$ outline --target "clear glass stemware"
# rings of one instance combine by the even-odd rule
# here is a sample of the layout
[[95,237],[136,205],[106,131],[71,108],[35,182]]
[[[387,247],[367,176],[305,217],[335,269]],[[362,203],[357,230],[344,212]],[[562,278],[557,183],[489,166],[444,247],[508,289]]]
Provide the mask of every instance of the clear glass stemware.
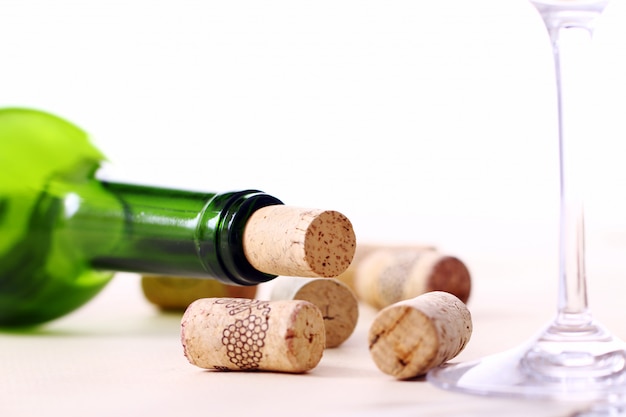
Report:
[[589,54],[595,22],[605,9],[609,0],[530,0],[544,20],[552,44],[555,68],[558,111],[560,171],[560,220],[559,287],[557,313],[551,323],[525,345],[472,362],[451,364],[435,369],[429,373],[428,380],[441,388],[475,394],[574,400],[605,400],[611,395],[620,395],[626,387],[626,345],[593,318],[588,307],[585,268],[585,253],[583,187],[585,180],[585,146],[590,141],[585,108],[588,103],[584,92],[593,82],[584,71],[591,58]]

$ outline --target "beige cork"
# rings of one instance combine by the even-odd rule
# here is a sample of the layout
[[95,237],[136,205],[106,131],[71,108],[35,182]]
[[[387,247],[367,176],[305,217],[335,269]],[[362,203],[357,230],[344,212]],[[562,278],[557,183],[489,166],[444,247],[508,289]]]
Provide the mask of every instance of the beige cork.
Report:
[[471,315],[465,304],[449,293],[437,291],[423,294],[413,299],[403,301],[387,307],[378,312],[370,326],[368,338],[370,355],[378,368],[383,372],[398,379],[408,379],[424,375],[430,370],[456,357],[465,347],[469,341],[472,331]]
[[270,274],[288,276],[315,277],[334,277],[344,272],[353,259],[356,245],[356,239],[351,223],[345,216],[338,212],[312,209],[305,209],[281,205],[274,205],[259,209],[252,214],[245,227],[243,235],[243,246],[245,255],[249,263],[257,270]]
[[355,293],[359,299],[374,307],[379,309],[403,300],[410,299],[430,291],[445,291],[457,296],[464,304],[468,301],[471,290],[471,276],[465,264],[457,258],[435,250],[413,249],[406,248],[391,250],[382,248],[372,252],[359,263],[355,275]]
[[355,330],[359,314],[357,298],[347,285],[335,279],[323,278],[288,277],[282,276],[274,279],[269,299],[276,300],[289,300],[293,299],[309,301],[318,307],[322,313],[325,327],[326,343],[326,348],[336,348],[349,338]]
[[382,249],[392,251],[416,250],[418,251],[435,250],[435,247],[430,245],[394,243],[370,243],[359,243],[356,248],[352,262],[349,266],[343,273],[339,274],[336,278],[345,284],[354,292],[356,292],[355,276],[359,265],[365,259],[372,253]]
[[192,364],[205,369],[241,371],[270,371],[292,373],[302,373],[313,369],[320,361],[323,354],[325,342],[324,322],[320,310],[310,302],[299,300],[273,301],[250,300],[233,298],[205,298],[193,302],[186,310],[181,321],[181,340],[186,358]]
[[164,310],[183,311],[194,301],[201,298],[223,297],[236,298],[255,298],[257,291],[257,286],[241,286],[225,284],[219,281],[212,279],[204,279],[175,276],[149,275],[145,275],[141,277],[141,283],[142,291],[146,299],[151,303]]

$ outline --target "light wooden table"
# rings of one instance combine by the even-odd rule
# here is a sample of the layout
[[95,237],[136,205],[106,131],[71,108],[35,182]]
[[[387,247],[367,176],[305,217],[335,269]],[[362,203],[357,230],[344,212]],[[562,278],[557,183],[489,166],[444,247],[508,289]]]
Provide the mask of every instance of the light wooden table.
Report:
[[[379,371],[369,357],[365,335],[376,311],[365,305],[361,305],[359,324],[354,334],[341,347],[326,350],[319,366],[305,375],[205,371],[190,365],[184,357],[179,339],[179,315],[161,313],[143,299],[137,275],[120,273],[100,295],[83,309],[31,333],[0,333],[0,416],[136,416],[229,415],[365,416],[372,415],[399,416],[570,416],[587,405],[550,402],[485,398],[444,391],[423,380],[397,381]],[[468,249],[464,259],[472,271],[474,282],[473,294],[468,304],[473,314],[474,333],[468,346],[456,360],[469,360],[510,348],[528,339],[552,318],[556,289],[554,251],[541,249],[490,256]],[[620,278],[626,269],[617,255],[622,249],[621,243],[607,238],[604,249],[591,252],[590,270],[601,277],[591,289],[591,299],[600,319],[621,337],[625,336],[620,291],[624,286]]]

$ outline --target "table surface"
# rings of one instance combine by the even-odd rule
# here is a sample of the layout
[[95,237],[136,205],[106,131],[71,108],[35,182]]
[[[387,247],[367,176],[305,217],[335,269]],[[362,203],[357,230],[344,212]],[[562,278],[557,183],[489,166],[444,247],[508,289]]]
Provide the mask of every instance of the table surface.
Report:
[[[9,416],[87,415],[92,416],[128,415],[165,416],[207,413],[218,415],[351,415],[514,416],[569,416],[588,405],[553,402],[478,397],[441,390],[424,380],[398,381],[378,370],[369,355],[366,339],[367,330],[376,311],[366,305],[361,305],[358,325],[351,337],[341,346],[327,350],[316,369],[301,375],[261,372],[250,373],[206,371],[189,364],[183,354],[179,338],[180,314],[163,313],[144,300],[137,274],[120,273],[96,299],[75,313],[29,333],[0,332],[0,413]],[[496,256],[468,249],[464,259],[472,272],[473,292],[468,304],[472,313],[474,330],[470,343],[454,361],[469,360],[510,348],[530,338],[552,318],[556,290],[554,250],[503,251]],[[619,278],[625,268],[618,254],[623,248],[621,241],[597,238],[606,244],[590,253],[589,268],[598,278],[591,281],[591,298],[597,317],[620,337],[626,336],[621,320],[620,289],[624,285]],[[259,292],[261,297],[271,284],[267,284]]]

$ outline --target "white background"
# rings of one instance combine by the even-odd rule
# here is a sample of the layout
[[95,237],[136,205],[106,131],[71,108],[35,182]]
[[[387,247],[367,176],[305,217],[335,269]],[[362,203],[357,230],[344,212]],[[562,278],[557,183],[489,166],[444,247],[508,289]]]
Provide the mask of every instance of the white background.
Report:
[[[113,163],[101,174],[107,178],[213,191],[257,188],[281,198],[286,204],[340,210],[353,221],[359,241],[405,241],[440,245],[452,251],[513,251],[520,246],[556,251],[558,200],[556,103],[550,43],[539,15],[526,0],[441,1],[401,0],[276,0],[260,1],[164,0],[84,1],[2,0],[0,7],[0,105],[37,107],[64,116],[87,130]],[[587,218],[590,231],[602,229],[618,241],[626,241],[624,141],[626,134],[626,6],[622,0],[614,0],[598,23],[595,39],[595,89],[589,99],[597,125],[587,163],[592,189]]]
[[[552,314],[556,289],[558,218],[558,159],[555,90],[550,44],[539,15],[526,0],[194,0],[0,0],[0,106],[30,106],[54,112],[84,127],[113,163],[101,174],[109,178],[212,191],[257,188],[281,198],[287,204],[340,210],[352,220],[359,241],[403,241],[438,245],[466,261],[472,273],[473,338],[460,361],[498,352],[528,339]],[[117,279],[86,307],[33,335],[0,334],[2,349],[0,415],[179,415],[196,413],[276,415],[281,406],[291,415],[388,415],[562,415],[546,404],[453,396],[426,384],[400,384],[377,372],[366,348],[367,314],[358,321],[361,327],[345,347],[326,353],[323,365],[309,376],[201,372],[188,364],[179,349],[179,317],[158,313],[142,299],[137,281],[128,276]],[[591,304],[597,318],[625,340],[623,296],[626,286],[626,164],[626,0],[613,0],[597,26],[590,118],[597,123],[587,156],[590,196],[587,219]]]

